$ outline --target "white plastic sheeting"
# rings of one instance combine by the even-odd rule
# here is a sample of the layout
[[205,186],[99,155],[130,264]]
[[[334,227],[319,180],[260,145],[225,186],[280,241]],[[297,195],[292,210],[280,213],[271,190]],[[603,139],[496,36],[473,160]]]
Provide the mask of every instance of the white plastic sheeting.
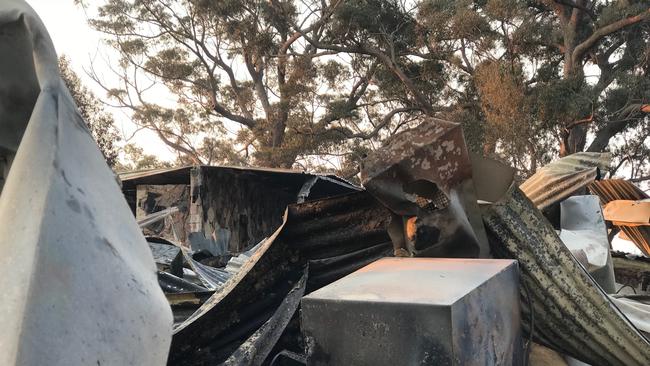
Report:
[[7,175],[0,196],[0,268],[4,269],[0,281],[0,365],[161,365],[165,363],[171,339],[172,313],[157,282],[155,265],[146,242],[132,216],[112,173],[90,135],[58,73],[56,53],[44,26],[32,9],[21,0],[2,0],[0,7],[0,161],[14,161],[11,165],[3,163],[2,176]]

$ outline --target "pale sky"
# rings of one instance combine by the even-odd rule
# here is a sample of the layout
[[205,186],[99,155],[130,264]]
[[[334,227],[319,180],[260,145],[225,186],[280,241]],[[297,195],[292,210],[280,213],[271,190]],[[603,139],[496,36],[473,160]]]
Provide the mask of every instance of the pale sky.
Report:
[[[35,10],[45,25],[54,44],[58,55],[67,55],[71,62],[73,70],[77,73],[87,87],[93,91],[99,99],[106,99],[104,91],[83,70],[90,70],[91,60],[95,59],[94,68],[102,78],[110,78],[111,73],[105,65],[104,59],[110,59],[111,49],[102,43],[102,34],[94,30],[88,25],[84,11],[81,7],[75,6],[73,0],[25,0]],[[155,155],[164,160],[171,160],[175,157],[171,150],[151,131],[145,130],[138,132],[131,141],[144,149],[146,153]],[[135,129],[128,116],[122,111],[116,108],[106,107],[108,111],[114,115],[118,127],[126,137],[131,135]],[[90,0],[86,2],[92,7],[94,1]]]

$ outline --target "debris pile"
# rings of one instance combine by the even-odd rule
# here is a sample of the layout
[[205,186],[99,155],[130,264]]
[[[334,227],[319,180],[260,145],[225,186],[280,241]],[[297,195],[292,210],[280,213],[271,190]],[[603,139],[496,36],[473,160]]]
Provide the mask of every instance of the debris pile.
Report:
[[[15,96],[14,103],[0,103],[0,241],[6,250],[1,262],[7,270],[0,280],[4,301],[0,302],[0,365],[186,365],[463,364],[534,365],[554,358],[556,364],[650,366],[650,295],[649,196],[629,182],[607,178],[609,154],[577,153],[549,164],[519,186],[512,168],[468,151],[459,124],[424,117],[418,127],[395,135],[363,162],[361,188],[335,176],[276,169],[201,166],[133,172],[120,175],[121,191],[57,74],[55,51],[38,17],[22,1],[10,0],[0,3],[0,26],[8,36],[0,38],[0,51],[16,68],[0,67],[0,97]],[[613,237],[632,241],[642,256],[611,251]]]
[[[626,268],[627,274],[618,282],[609,244],[610,222],[602,214],[601,199],[588,188],[603,183],[609,159],[607,154],[579,153],[552,163],[518,187],[513,182],[513,170],[494,161],[467,154],[459,125],[443,121],[425,119],[417,129],[405,132],[389,141],[386,148],[365,161],[363,177],[367,191],[331,177],[322,188],[337,192],[330,195],[313,191],[319,198],[294,194],[305,190],[314,177],[303,173],[302,187],[293,182],[296,172],[283,171],[286,189],[294,195],[277,229],[246,245],[251,248],[215,267],[200,263],[188,254],[204,247],[193,247],[191,241],[178,242],[185,255],[186,271],[192,270],[199,280],[210,278],[205,269],[225,273],[217,286],[204,286],[213,294],[207,299],[202,291],[194,291],[195,312],[176,324],[168,363],[176,365],[217,364],[263,364],[274,359],[310,360],[316,351],[314,360],[323,358],[323,345],[306,333],[302,324],[312,324],[310,334],[319,334],[314,322],[299,316],[300,298],[330,285],[343,286],[338,280],[383,257],[501,258],[518,260],[520,301],[507,304],[509,310],[522,309],[516,319],[527,340],[519,353],[528,359],[533,341],[591,365],[644,365],[649,361],[648,342],[641,331],[647,330],[647,310],[644,298],[617,294],[623,285],[636,288],[639,296],[647,291],[647,272]],[[125,195],[162,181],[163,171],[124,177]],[[270,171],[224,167],[200,167],[192,169],[245,172],[257,183]],[[204,201],[219,202],[244,195],[223,189],[216,183],[212,187],[215,197]],[[246,204],[241,203],[201,209],[205,211],[217,210],[227,217],[236,215],[231,210]],[[173,308],[187,316],[187,307],[178,307],[176,292],[169,295]],[[225,226],[208,239],[217,242],[216,233],[233,231],[237,226]],[[469,270],[480,263],[468,258],[463,264]],[[487,306],[491,298],[484,297],[482,306]],[[153,206],[153,210],[167,210],[165,206]],[[259,206],[274,204],[257,200]],[[188,218],[185,227],[198,219]],[[479,333],[466,336],[478,340]],[[631,275],[637,282],[626,283]],[[480,174],[486,179],[472,179]],[[143,199],[134,203],[141,207]]]

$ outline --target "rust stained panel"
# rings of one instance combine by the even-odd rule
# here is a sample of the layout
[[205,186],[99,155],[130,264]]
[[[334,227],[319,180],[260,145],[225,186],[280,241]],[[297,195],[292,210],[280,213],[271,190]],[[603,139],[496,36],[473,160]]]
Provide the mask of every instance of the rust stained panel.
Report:
[[478,206],[472,175],[472,165],[466,146],[462,130],[459,124],[432,118],[424,118],[417,127],[392,136],[386,143],[385,147],[375,151],[364,160],[361,172],[363,184],[367,190],[393,212],[400,216],[417,216],[415,241],[404,240],[404,224],[397,225],[394,245],[396,253],[406,250],[415,256],[489,257],[487,241]]
[[438,119],[427,118],[416,128],[393,136],[386,143],[386,148],[375,151],[364,160],[361,173],[364,186],[392,210],[401,215],[412,215],[416,214],[414,197],[405,196],[406,190],[404,186],[420,180],[424,180],[432,182],[448,196],[451,190],[466,180],[471,179],[472,169],[462,130],[458,124]]
[[[615,179],[611,179],[594,182],[588,186],[589,190],[594,194],[600,197],[603,205],[615,200],[634,200],[636,201],[650,198],[647,194],[630,182],[625,180]],[[618,226],[627,236],[646,256],[650,256],[650,226]]]
[[599,153],[581,152],[564,157],[545,166],[539,170],[531,177],[521,184],[520,188],[537,207],[538,209],[542,210],[566,198],[596,179],[599,170],[607,170],[612,156],[608,153]]
[[614,305],[588,274],[576,261],[561,241],[553,228],[531,201],[518,189],[513,186],[501,201],[485,209],[484,218],[494,257],[517,259],[520,265],[522,286],[520,286],[524,328],[530,331],[531,309],[534,313],[534,340],[595,366],[619,365],[623,366],[650,365],[650,344]]

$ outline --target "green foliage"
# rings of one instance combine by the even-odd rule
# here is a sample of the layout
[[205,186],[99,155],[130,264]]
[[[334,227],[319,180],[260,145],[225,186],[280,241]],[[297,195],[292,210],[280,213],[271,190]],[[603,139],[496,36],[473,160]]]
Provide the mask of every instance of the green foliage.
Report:
[[[120,53],[121,85],[107,86],[109,97],[131,110],[135,123],[153,130],[186,161],[209,163],[218,162],[312,168],[331,157],[346,174],[353,174],[364,153],[380,146],[383,139],[417,122],[424,113],[462,123],[470,149],[502,159],[518,168],[522,177],[530,174],[553,158],[585,148],[614,151],[621,160],[625,151],[618,148],[620,134],[639,153],[647,146],[647,116],[639,106],[649,103],[650,35],[647,13],[649,1],[601,2],[584,1],[586,11],[556,1],[484,0],[357,0],[335,1],[307,0],[183,0],[107,0],[91,21]],[[148,95],[149,82],[175,103],[167,105]],[[635,164],[634,174],[643,174],[648,165],[635,155],[626,159]],[[384,121],[384,116],[394,109],[402,111]],[[620,21],[629,22],[615,29],[608,27]],[[607,127],[618,122],[616,130]]]
[[416,22],[403,8],[398,0],[351,0],[343,2],[336,12],[329,34],[340,43],[347,43],[351,35],[355,36],[357,42],[374,40],[379,43],[378,38],[389,38],[396,52],[400,52],[412,45],[415,41],[416,33]]

